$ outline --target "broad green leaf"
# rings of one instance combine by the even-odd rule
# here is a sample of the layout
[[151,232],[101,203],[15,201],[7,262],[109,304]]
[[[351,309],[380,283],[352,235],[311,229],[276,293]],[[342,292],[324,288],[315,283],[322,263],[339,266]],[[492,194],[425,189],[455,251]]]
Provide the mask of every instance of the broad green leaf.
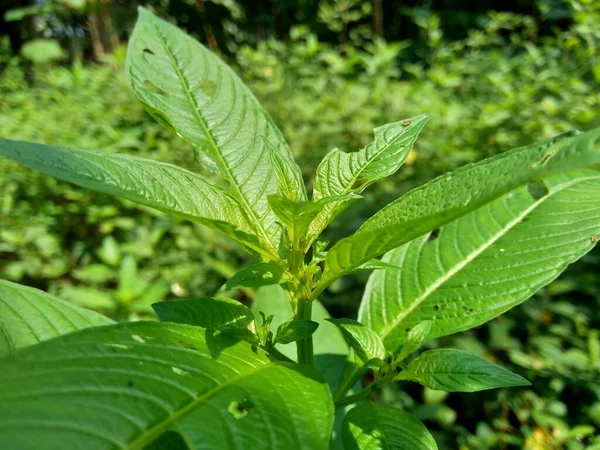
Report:
[[415,381],[431,389],[452,392],[472,392],[494,388],[531,385],[528,381],[504,368],[479,357],[466,352],[454,349],[437,349],[424,352],[409,364],[407,368],[393,379],[398,380],[408,380]]
[[342,439],[345,450],[437,450],[437,444],[425,426],[413,416],[402,410],[390,406],[367,402],[357,406],[348,412],[342,425]]
[[224,233],[255,251],[264,253],[260,243],[246,217],[239,202],[223,188],[194,173],[173,165],[152,160],[125,155],[68,148],[0,139],[0,156],[7,158],[44,173],[84,187],[118,196],[184,218],[197,222]]
[[377,332],[389,350],[394,351],[406,340],[406,331],[427,319],[432,322],[429,339],[465,330],[484,323],[526,300],[538,290],[556,278],[564,269],[594,247],[594,235],[600,234],[600,171],[577,171],[545,179],[546,195],[541,196],[532,191],[532,186],[519,188],[477,210],[387,254],[383,260],[405,269],[397,271],[379,271],[372,274],[367,285],[359,313],[359,320]]
[[432,325],[432,320],[427,320],[422,322],[421,322],[407,332],[406,339],[403,344],[400,352],[396,360],[403,361],[408,356],[419,349],[424,341],[428,338]]
[[214,298],[208,297],[199,299],[187,300],[182,300],[154,303],[152,307],[162,322],[169,322],[187,324],[215,330],[230,328],[247,329],[254,321],[254,314],[245,306],[236,300],[225,298]]
[[294,320],[285,322],[278,327],[274,340],[274,344],[287,344],[312,336],[319,326],[317,322],[306,320]]
[[244,268],[227,281],[225,288],[229,290],[244,287],[256,287],[279,284],[284,274],[284,270],[279,265],[272,263],[257,263]]
[[354,351],[361,361],[365,363],[373,359],[385,359],[385,349],[383,343],[378,335],[371,329],[357,321],[349,319],[342,318],[340,319],[325,319],[338,327],[347,343]]
[[115,323],[111,320],[95,312],[84,309],[36,289],[3,280],[0,280],[0,359],[13,353],[19,348],[28,346],[85,328],[102,326]]
[[[208,169],[218,174],[230,183],[230,187],[261,238],[276,249],[279,230],[275,223],[275,216],[267,205],[267,196],[282,191],[272,160],[271,151],[266,147],[265,140],[271,143],[280,159],[286,161],[286,166],[297,173],[294,179],[301,179],[300,172],[281,133],[250,91],[224,62],[198,42],[171,24],[140,8],[138,21],[129,42],[126,65],[128,79],[137,96],[154,117],[194,147],[199,161]],[[296,198],[305,200],[304,185],[286,186],[284,191],[288,192],[300,188]]]
[[197,327],[175,324],[139,322],[85,330],[25,349],[0,363],[0,448],[21,449],[141,449],[159,438],[163,444],[178,435],[189,449],[287,448],[312,450],[328,448],[333,421],[333,406],[327,385],[316,371],[310,367],[271,361],[264,352],[241,340]]
[[[361,150],[356,152],[346,153],[336,149],[327,154],[318,167],[315,180],[313,196],[315,200],[352,193],[359,193],[375,182],[393,174],[403,165],[419,134],[430,118],[429,114],[411,118],[379,127],[374,130],[374,141]],[[316,236],[344,209],[350,205],[348,201],[331,203],[322,211],[311,226],[311,234]]]
[[550,140],[513,150],[451,172],[409,192],[387,206],[366,221],[354,235],[339,241],[327,254],[324,275],[316,294],[333,280],[375,257],[400,246],[457,218],[477,209],[520,186],[550,175],[600,164],[600,128],[586,133],[565,133]]

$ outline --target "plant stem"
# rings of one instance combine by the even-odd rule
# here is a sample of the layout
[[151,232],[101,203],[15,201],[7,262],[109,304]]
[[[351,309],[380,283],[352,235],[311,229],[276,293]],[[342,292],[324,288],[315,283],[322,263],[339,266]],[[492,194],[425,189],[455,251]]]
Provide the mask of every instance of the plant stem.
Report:
[[[297,346],[297,350],[298,364],[314,365],[314,357],[312,336],[307,337],[309,338],[302,339],[296,342]],[[312,307],[312,303],[306,299],[298,299],[297,313],[295,317],[296,320],[302,319],[307,320],[311,320]]]
[[357,394],[346,397],[340,400],[335,402],[336,409],[352,404],[365,399],[370,393],[375,385],[375,382]]

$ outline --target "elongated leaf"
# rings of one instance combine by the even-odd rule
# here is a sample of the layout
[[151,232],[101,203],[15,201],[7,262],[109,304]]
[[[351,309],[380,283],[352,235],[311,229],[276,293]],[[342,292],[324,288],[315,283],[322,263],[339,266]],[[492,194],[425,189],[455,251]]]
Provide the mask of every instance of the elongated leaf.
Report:
[[[226,64],[195,40],[169,23],[154,16],[140,7],[138,21],[129,42],[126,69],[129,81],[136,94],[151,114],[194,147],[201,162],[204,166],[230,182],[232,190],[256,228],[258,234],[275,248],[279,231],[275,224],[275,217],[267,203],[267,196],[281,191],[269,151],[266,147],[264,137],[275,147],[278,156],[297,173],[296,179],[301,179],[300,172],[281,133],[249,90]],[[297,197],[304,200],[304,184]],[[297,190],[299,186],[287,186],[286,191]]]
[[242,206],[223,188],[194,173],[173,165],[152,160],[125,155],[6,140],[0,140],[0,155],[47,174],[84,187],[118,196],[181,217],[195,221],[226,234],[258,252],[264,252],[258,239],[242,210]]
[[269,152],[279,188],[284,197],[291,201],[296,202],[301,201],[306,198],[306,192],[304,183],[301,172],[292,159],[287,158],[278,151],[277,147],[272,144],[263,136],[262,137]]
[[380,359],[385,359],[385,349],[383,343],[379,337],[374,331],[357,321],[349,319],[326,319],[330,322],[337,326],[341,332],[349,346],[353,349],[358,357],[365,363],[375,358]]
[[422,237],[387,254],[383,260],[404,268],[398,271],[380,271],[373,273],[368,283],[359,312],[359,319],[379,334],[388,349],[394,351],[404,342],[407,331],[426,319],[433,321],[429,337],[433,338],[468,329],[487,321],[524,301],[539,289],[553,280],[570,264],[594,247],[592,236],[600,233],[600,173],[595,171],[579,171],[546,179],[546,195],[540,197],[528,187],[519,188],[479,209],[445,226],[428,236]]
[[414,352],[419,349],[422,344],[427,338],[431,330],[432,324],[432,320],[426,320],[418,324],[413,328],[409,330],[406,336],[406,339],[399,354],[397,359],[402,362],[408,356]]
[[242,287],[257,287],[278,284],[281,280],[284,274],[284,270],[280,266],[273,263],[259,263],[248,266],[242,269],[226,282],[225,289],[234,289]]
[[[393,174],[403,165],[419,134],[430,118],[430,115],[422,115],[382,126],[374,130],[374,141],[358,152],[346,153],[336,149],[327,154],[317,169],[313,195],[315,200],[351,193],[359,193],[375,182]],[[332,202],[317,217],[311,227],[311,234],[317,235],[344,209],[349,206],[349,202]]]
[[407,193],[381,210],[368,220],[363,225],[353,236],[340,240],[327,254],[324,276],[319,290],[335,279],[367,261],[414,239],[457,218],[477,209],[514,189],[531,181],[573,169],[592,166],[600,163],[600,128],[583,134],[572,133],[560,135],[550,140],[513,150],[451,172]]
[[19,348],[28,346],[69,333],[86,328],[107,325],[115,322],[93,311],[84,309],[36,289],[13,283],[0,279],[0,359],[13,353]]
[[248,308],[236,300],[225,298],[209,298],[204,298],[189,300],[183,300],[154,303],[152,307],[162,322],[169,322],[193,325],[205,328],[216,330],[229,327],[247,329],[254,320],[254,315]]
[[333,406],[327,386],[314,369],[293,364],[271,362],[264,352],[252,348],[251,344],[223,335],[213,335],[210,331],[185,325],[137,322],[87,330],[28,348],[0,363],[0,448],[21,449],[140,449],[158,439],[172,442],[176,435],[191,449],[282,448],[327,449],[333,422]]
[[425,352],[409,364],[407,368],[393,379],[398,380],[410,380],[415,381],[431,389],[452,392],[473,392],[493,388],[531,385],[526,379],[484,359],[460,350],[450,349],[438,349]]
[[345,417],[342,426],[342,439],[345,450],[437,450],[437,444],[425,426],[413,416],[402,410],[389,406],[369,402],[354,407]]
[[274,342],[276,344],[287,344],[309,337],[316,331],[319,326],[317,322],[306,320],[294,320],[285,322],[278,327]]

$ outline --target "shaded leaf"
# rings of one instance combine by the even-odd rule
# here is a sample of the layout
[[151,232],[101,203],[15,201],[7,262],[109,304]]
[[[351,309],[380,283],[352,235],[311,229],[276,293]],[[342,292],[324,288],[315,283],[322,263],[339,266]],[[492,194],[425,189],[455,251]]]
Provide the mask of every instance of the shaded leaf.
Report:
[[165,437],[168,432],[179,433],[190,448],[225,449],[242,448],[270,448],[327,449],[333,422],[333,406],[327,385],[313,368],[288,363],[272,362],[264,352],[243,341],[222,334],[214,335],[208,330],[185,325],[139,322],[86,330],[28,348],[0,363],[0,448],[43,450],[61,448],[85,449],[144,448],[158,438],[171,442],[178,441]]
[[93,311],[87,310],[36,289],[3,280],[0,280],[0,359],[13,353],[19,348],[28,346],[66,334],[87,328],[113,324],[112,320]]
[[257,263],[244,268],[237,273],[226,282],[225,287],[227,290],[243,287],[256,287],[279,284],[284,274],[284,270],[280,266],[273,263]]
[[389,406],[368,402],[355,407],[347,413],[342,425],[342,439],[345,450],[437,450],[437,444],[425,426],[413,416],[402,410]]
[[288,344],[309,337],[316,331],[319,326],[317,322],[306,320],[293,320],[285,322],[278,327],[276,335],[274,339],[274,344]]
[[347,343],[355,352],[358,357],[365,363],[375,358],[380,359],[385,359],[385,349],[383,343],[379,337],[374,331],[357,321],[349,319],[325,319],[336,325],[342,333]]

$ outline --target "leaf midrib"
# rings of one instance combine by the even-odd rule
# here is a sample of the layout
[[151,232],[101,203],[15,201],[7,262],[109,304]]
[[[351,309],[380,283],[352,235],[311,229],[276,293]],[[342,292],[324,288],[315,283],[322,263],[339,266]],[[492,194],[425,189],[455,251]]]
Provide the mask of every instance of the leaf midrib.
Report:
[[594,180],[600,179],[600,176],[587,176],[563,184],[557,187],[552,191],[532,204],[517,216],[476,250],[469,255],[433,283],[402,313],[382,329],[380,333],[381,339],[385,342],[386,337],[409,315],[443,284],[454,276],[474,260],[482,253],[493,245],[496,241],[502,237],[522,221],[522,219],[528,215],[539,206],[556,194],[579,183]]
[[218,159],[227,176],[229,182],[240,202],[252,220],[251,225],[257,229],[269,247],[274,250],[273,244],[265,229],[248,202],[247,198],[242,193],[233,176],[227,163],[221,154],[220,150],[208,126],[199,111],[199,108],[194,98],[191,94],[191,90],[166,40],[161,31],[156,25],[152,17],[151,24],[155,31],[157,36],[163,45],[175,70],[178,77],[184,88],[185,95],[192,108],[194,115],[200,124],[203,130],[208,137],[211,145],[215,150],[215,155]]
[[185,406],[147,430],[143,435],[123,447],[124,450],[141,450],[160,436],[162,432],[167,431],[170,425],[177,422],[190,412],[200,404],[223,389],[260,372],[264,370],[269,369],[282,364],[278,363],[266,363],[258,368],[227,380],[213,389],[208,391],[192,400]]

